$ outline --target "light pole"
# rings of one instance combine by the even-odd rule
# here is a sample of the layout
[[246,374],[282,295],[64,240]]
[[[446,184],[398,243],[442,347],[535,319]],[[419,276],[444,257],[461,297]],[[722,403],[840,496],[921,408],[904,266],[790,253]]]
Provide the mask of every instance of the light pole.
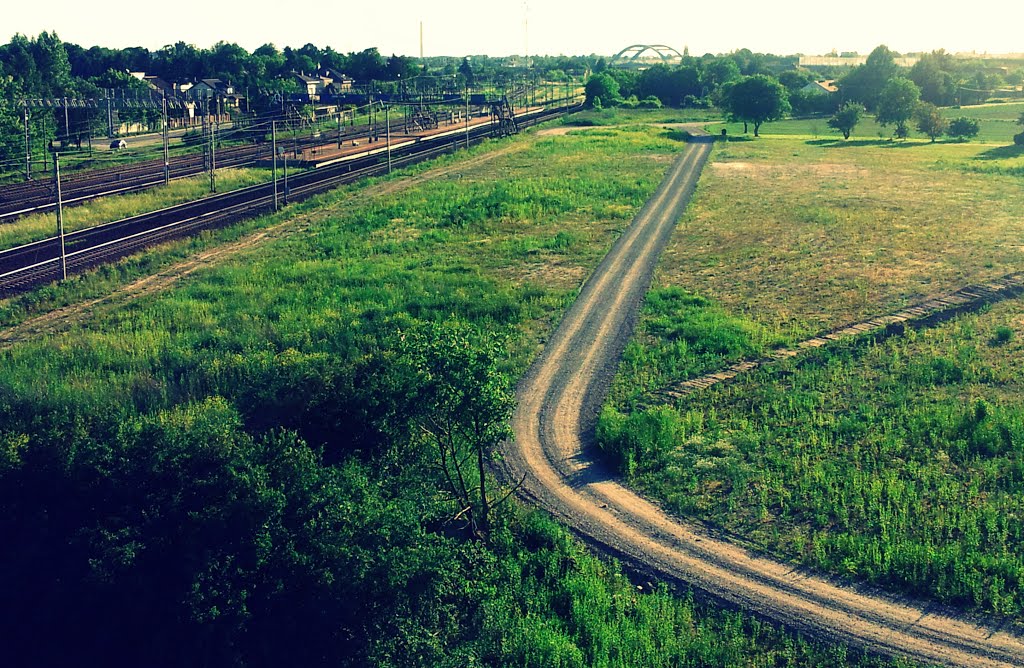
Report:
[[29,124],[28,105],[27,100],[23,100],[24,125],[25,151],[26,181],[31,179],[31,158],[30,141]]
[[61,280],[66,280],[67,276],[67,269],[64,228],[62,210],[62,196],[59,165],[59,152],[54,152],[54,174],[57,205],[56,210],[57,230],[59,239],[60,255]]
[[283,150],[282,154],[283,160],[283,176],[284,204],[287,205],[289,192],[288,183],[287,158],[287,152]]
[[215,178],[216,162],[215,154],[216,134],[216,124],[210,123],[210,187],[211,193],[216,193],[216,182]]
[[385,107],[386,133],[387,159],[388,171],[389,175],[392,170],[391,143],[390,122],[389,118],[390,104]]
[[168,185],[170,180],[169,175],[169,136],[167,107],[166,92],[162,96],[162,113],[163,135],[164,180],[165,185]]
[[276,129],[276,121],[272,120],[272,170],[273,192],[274,212],[278,211],[279,209],[278,187],[277,180],[277,152]]

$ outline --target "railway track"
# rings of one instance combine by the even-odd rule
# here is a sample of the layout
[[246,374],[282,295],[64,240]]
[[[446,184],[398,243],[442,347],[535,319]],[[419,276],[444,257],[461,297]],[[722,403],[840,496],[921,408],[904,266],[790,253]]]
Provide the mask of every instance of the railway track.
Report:
[[[64,206],[71,206],[101,197],[144,190],[164,183],[164,163],[162,157],[125,166],[89,170],[62,176],[61,182]],[[55,207],[55,197],[52,179],[39,179],[0,186],[0,224],[10,223],[27,214],[52,211]],[[272,148],[264,142],[217,149],[216,160],[218,168],[249,166],[269,157]],[[365,136],[370,126],[356,126],[338,132],[324,134],[319,137],[303,137],[286,143],[288,147],[298,150],[331,145],[340,140],[345,141]],[[168,163],[169,179],[174,180],[194,176],[207,171],[202,153],[172,157]]]
[[[66,234],[64,238],[64,261],[69,275],[130,254],[152,245],[191,234],[199,230],[222,226],[274,210],[274,183],[266,183],[212,196],[196,201]],[[0,296],[11,295],[61,277],[61,246],[59,237],[52,237],[0,252]],[[296,202],[366,177],[385,173],[389,170],[382,152],[333,166],[292,175],[288,180],[288,202]],[[391,166],[399,167],[448,153],[465,144],[464,130],[459,129],[451,133],[423,138],[409,146],[392,152]],[[566,112],[570,107],[558,107],[524,114],[518,122],[522,125],[533,125]],[[488,123],[470,128],[469,142],[477,143],[490,136],[491,128]],[[279,180],[279,191],[283,200],[283,189]]]

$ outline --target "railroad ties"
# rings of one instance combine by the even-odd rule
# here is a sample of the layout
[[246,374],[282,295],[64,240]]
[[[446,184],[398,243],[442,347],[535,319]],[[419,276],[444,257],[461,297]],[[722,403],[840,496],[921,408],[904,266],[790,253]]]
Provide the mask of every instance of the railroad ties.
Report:
[[797,343],[795,347],[775,350],[760,358],[733,363],[722,370],[668,386],[652,393],[653,403],[667,403],[735,378],[742,374],[771,363],[797,356],[803,352],[855,337],[866,336],[882,339],[903,333],[907,327],[918,328],[934,325],[966,312],[976,311],[986,305],[1024,294],[1024,273],[1014,273],[988,283],[970,285],[892,313],[842,327]]

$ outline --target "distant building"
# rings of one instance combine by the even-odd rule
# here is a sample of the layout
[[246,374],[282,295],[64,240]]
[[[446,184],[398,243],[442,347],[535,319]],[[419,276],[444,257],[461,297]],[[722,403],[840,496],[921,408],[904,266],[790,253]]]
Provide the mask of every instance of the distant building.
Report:
[[800,89],[800,92],[809,95],[829,95],[839,92],[835,80],[823,80],[809,83]]
[[174,85],[169,83],[158,76],[154,75],[145,75],[142,80],[154,90],[169,96],[173,96],[175,92]]
[[[866,63],[868,56],[830,56],[800,56],[798,65],[802,67],[855,67]],[[910,56],[908,57],[898,57],[894,58],[895,64],[901,67],[909,68],[918,62],[919,58]]]
[[182,85],[179,89],[193,99],[215,99],[220,101],[223,109],[235,109],[239,108],[242,96],[238,95],[232,84],[216,78],[212,79],[201,79],[186,89]]
[[303,73],[293,73],[292,77],[299,85],[299,90],[300,94],[307,95],[313,100],[322,93],[326,85],[322,77],[315,77],[307,76]]
[[324,84],[325,92],[336,94],[341,94],[349,92],[353,89],[355,82],[353,78],[343,73],[328,68],[321,71],[320,78]]

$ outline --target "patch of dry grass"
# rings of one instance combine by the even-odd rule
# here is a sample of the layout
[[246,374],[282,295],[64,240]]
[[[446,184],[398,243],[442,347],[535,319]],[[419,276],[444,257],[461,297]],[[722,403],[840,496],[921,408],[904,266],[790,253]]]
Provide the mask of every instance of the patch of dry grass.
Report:
[[1018,270],[1024,257],[1024,204],[1019,177],[968,171],[986,147],[967,144],[834,147],[810,144],[803,139],[778,136],[717,146],[710,167],[703,175],[696,200],[676,234],[660,266],[656,284],[675,285],[706,296],[786,336],[798,337],[891,310],[927,295]]

